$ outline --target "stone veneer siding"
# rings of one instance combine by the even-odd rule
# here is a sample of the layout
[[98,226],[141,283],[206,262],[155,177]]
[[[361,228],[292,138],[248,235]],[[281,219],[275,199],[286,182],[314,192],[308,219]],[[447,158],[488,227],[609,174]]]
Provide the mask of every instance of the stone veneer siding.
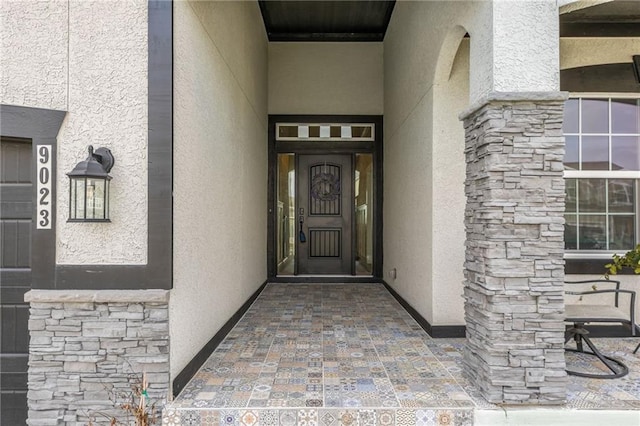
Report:
[[566,380],[564,349],[564,259],[564,217],[565,186],[563,176],[564,139],[562,129],[565,93],[495,94],[463,116],[466,136],[465,151],[467,167],[465,187],[467,202],[465,213],[466,242],[465,283],[464,293],[467,342],[464,358],[468,373],[488,401],[496,403],[521,404],[563,404],[566,398]]
[[115,405],[124,402],[122,395],[129,394],[143,371],[147,373],[149,400],[162,407],[169,393],[169,356],[168,291],[156,290],[107,291],[69,290],[32,290],[26,294],[25,300],[30,303],[29,331],[30,335],[28,380],[28,425],[86,425],[93,414],[97,424],[109,424],[108,419],[101,414],[116,416],[127,425],[125,413]]

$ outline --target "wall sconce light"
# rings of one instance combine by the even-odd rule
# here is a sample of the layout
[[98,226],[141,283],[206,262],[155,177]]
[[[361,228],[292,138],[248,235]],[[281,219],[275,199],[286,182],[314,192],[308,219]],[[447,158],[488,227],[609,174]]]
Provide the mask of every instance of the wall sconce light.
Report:
[[88,146],[89,155],[86,160],[79,162],[71,172],[67,173],[70,179],[70,206],[68,222],[110,222],[109,215],[109,183],[112,178],[108,174],[113,166],[115,161],[109,149],[101,147],[94,151],[93,146]]

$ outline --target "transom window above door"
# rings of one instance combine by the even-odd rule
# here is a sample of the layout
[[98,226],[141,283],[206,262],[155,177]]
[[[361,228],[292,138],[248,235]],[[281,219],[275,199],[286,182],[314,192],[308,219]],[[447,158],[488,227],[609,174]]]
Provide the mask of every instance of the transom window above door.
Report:
[[338,141],[342,140],[351,141],[373,141],[375,138],[375,124],[371,123],[359,124],[361,123],[348,123],[344,124],[336,123],[327,124],[311,123],[276,123],[276,140],[281,141]]

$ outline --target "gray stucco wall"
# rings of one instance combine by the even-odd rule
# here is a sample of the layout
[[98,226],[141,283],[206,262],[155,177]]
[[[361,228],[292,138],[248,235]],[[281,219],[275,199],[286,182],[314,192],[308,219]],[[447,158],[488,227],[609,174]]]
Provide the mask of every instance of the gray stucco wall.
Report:
[[383,43],[355,42],[270,42],[269,47],[269,114],[312,114],[381,115],[383,111]]
[[266,279],[267,109],[267,41],[258,5],[254,2],[194,2],[176,1],[174,5],[174,283],[170,306],[171,328],[171,374],[173,379],[221,327],[259,287]]
[[[97,0],[39,2],[21,1],[3,1],[0,5],[0,55],[2,62],[0,69],[0,103],[4,104],[67,111],[57,139],[57,246],[56,255],[58,264],[145,264],[147,260],[147,83],[148,49],[147,42],[148,20],[147,0],[106,2]],[[87,147],[91,144],[110,148],[116,159],[116,166],[111,171],[111,224],[87,224],[67,223],[69,197],[67,172],[87,157]]]

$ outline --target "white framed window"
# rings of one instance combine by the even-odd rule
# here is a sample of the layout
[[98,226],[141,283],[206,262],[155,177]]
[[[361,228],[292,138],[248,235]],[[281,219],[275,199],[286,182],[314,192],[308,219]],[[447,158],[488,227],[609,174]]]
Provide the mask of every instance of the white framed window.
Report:
[[624,252],[638,245],[640,234],[640,223],[638,209],[640,178],[640,96],[636,94],[574,94],[565,104],[563,131],[566,141],[566,151],[564,160],[566,189],[565,224],[565,256],[569,258],[590,257],[610,257],[612,253]]

